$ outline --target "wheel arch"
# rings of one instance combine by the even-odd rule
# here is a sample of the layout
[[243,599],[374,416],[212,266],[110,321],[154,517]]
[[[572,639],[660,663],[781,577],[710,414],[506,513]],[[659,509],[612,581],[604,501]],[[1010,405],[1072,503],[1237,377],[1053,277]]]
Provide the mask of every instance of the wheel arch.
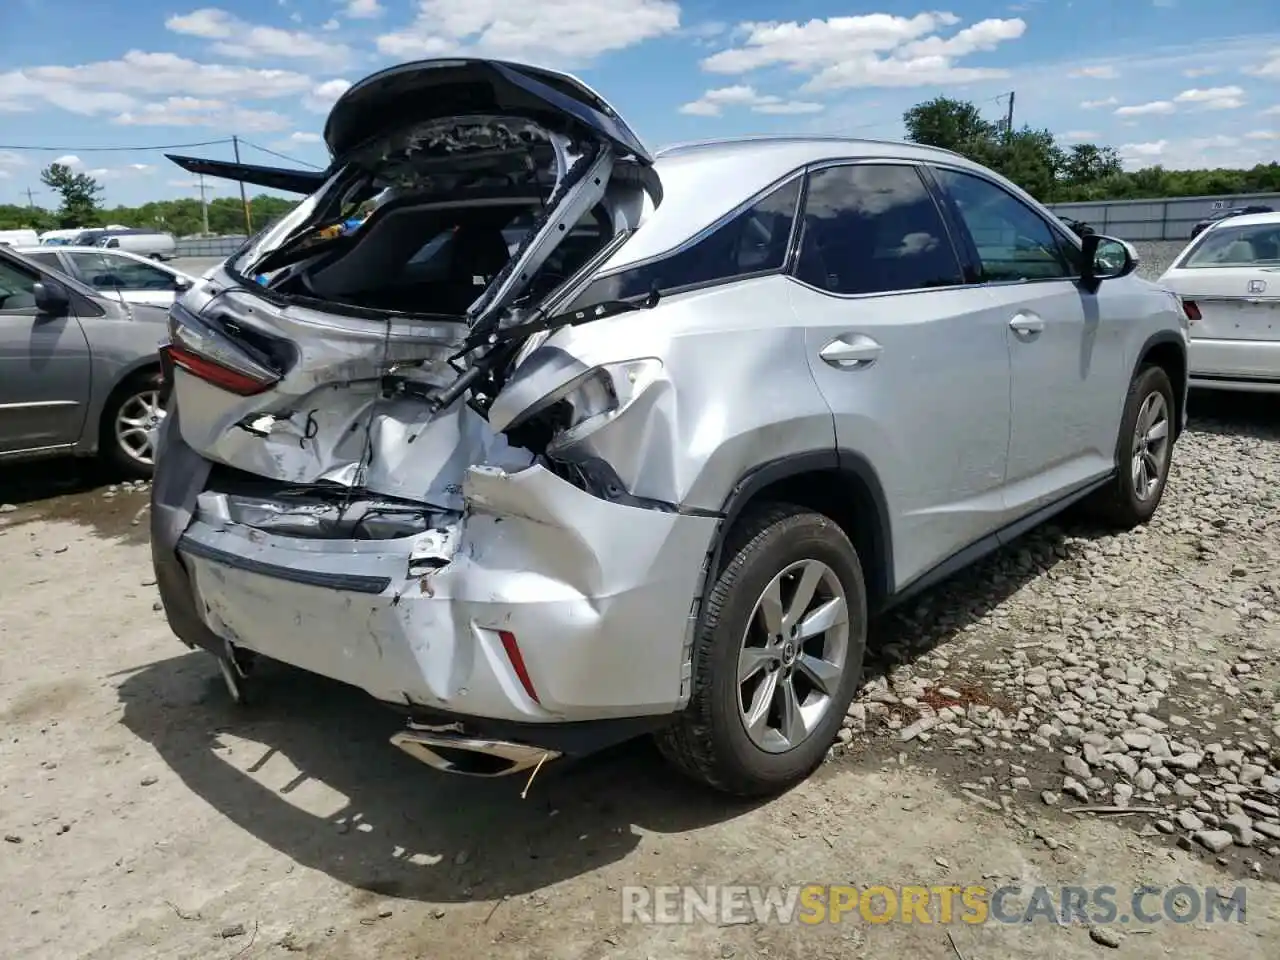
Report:
[[126,388],[141,376],[162,373],[161,361],[158,354],[153,357],[141,357],[118,369],[114,384],[104,399],[98,414],[97,449],[101,449],[104,432],[109,426],[107,421],[114,409],[116,403]]
[[1179,334],[1172,331],[1160,331],[1148,337],[1139,350],[1130,378],[1130,383],[1146,365],[1154,365],[1163,369],[1168,376],[1174,389],[1174,438],[1178,439],[1184,428],[1189,373],[1186,341]]
[[713,578],[723,566],[722,549],[728,533],[750,505],[768,502],[783,502],[805,507],[826,515],[839,525],[856,548],[866,581],[868,608],[872,613],[883,607],[894,592],[893,542],[887,501],[877,472],[866,458],[853,450],[831,449],[789,455],[757,466],[743,476],[726,499],[712,551],[710,569]]

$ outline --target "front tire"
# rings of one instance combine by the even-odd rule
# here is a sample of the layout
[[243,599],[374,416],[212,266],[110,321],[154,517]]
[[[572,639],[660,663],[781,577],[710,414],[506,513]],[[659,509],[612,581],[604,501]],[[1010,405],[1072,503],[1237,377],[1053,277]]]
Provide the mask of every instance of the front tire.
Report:
[[1151,365],[1141,368],[1131,383],[1126,399],[1117,450],[1118,472],[1110,485],[1101,491],[1095,502],[1096,511],[1105,522],[1121,530],[1132,529],[1149,521],[1160,503],[1170,472],[1175,429],[1176,405],[1172,385],[1166,372],[1158,366]]
[[736,524],[726,545],[726,561],[703,605],[694,642],[691,701],[674,724],[658,735],[659,750],[683,773],[720,791],[741,796],[761,796],[780,792],[806,778],[823,760],[838,731],[861,675],[866,643],[866,590],[859,557],[845,533],[829,518],[797,506],[778,504],[753,510]]

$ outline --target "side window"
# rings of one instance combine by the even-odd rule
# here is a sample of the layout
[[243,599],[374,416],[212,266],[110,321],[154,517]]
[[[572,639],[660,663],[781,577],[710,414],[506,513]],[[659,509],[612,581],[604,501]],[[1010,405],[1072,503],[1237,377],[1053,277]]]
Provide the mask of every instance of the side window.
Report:
[[26,258],[45,267],[59,272],[63,272],[64,268],[58,257],[55,253],[42,252],[25,254]]
[[1061,242],[1049,225],[1032,209],[1004,190],[981,177],[946,169],[936,169],[935,174],[954,202],[976,246],[986,282],[1000,282],[1067,278],[1077,275],[1063,251]]
[[803,219],[803,236],[796,278],[817,288],[835,294],[870,294],[963,284],[963,273],[936,203],[915,167],[904,165],[858,164],[821,169],[810,175]]
[[784,184],[692,246],[656,261],[594,281],[568,309],[577,310],[600,302],[644,297],[654,289],[663,292],[700,284],[733,279],[781,269],[785,263],[800,189],[798,176]]
[[35,307],[34,286],[40,277],[0,258],[0,312],[4,312],[31,309]]
[[174,276],[162,269],[121,256],[108,255],[102,257],[108,267],[110,274],[119,280],[118,286],[123,289],[161,291],[174,289]]

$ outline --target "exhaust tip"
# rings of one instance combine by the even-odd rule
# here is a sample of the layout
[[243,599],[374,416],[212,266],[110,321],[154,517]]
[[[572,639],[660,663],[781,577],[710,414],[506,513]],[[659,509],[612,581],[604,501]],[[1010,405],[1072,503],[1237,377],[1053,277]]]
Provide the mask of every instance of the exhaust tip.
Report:
[[448,773],[482,777],[502,777],[525,771],[561,756],[559,752],[544,748],[506,741],[467,737],[453,732],[436,731],[422,727],[413,727],[392,736],[391,743],[412,757],[434,768]]

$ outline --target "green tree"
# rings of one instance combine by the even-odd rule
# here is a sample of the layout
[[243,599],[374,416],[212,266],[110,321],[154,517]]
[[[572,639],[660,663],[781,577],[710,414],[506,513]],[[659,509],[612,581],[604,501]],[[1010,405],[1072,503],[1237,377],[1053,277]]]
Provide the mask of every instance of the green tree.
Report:
[[1062,169],[1063,178],[1069,185],[1082,185],[1091,184],[1109,177],[1113,177],[1122,173],[1121,161],[1115,149],[1108,146],[1100,146],[1090,143],[1076,143],[1065,154]]
[[977,145],[985,144],[995,137],[996,126],[983,119],[978,108],[970,102],[940,96],[913,107],[904,113],[903,121],[908,133],[908,139],[917,143],[947,149],[966,154]]
[[100,206],[100,195],[103,189],[94,178],[84,173],[75,173],[65,164],[53,163],[41,172],[41,181],[61,196],[62,203],[58,213],[59,226],[66,228],[97,225]]

